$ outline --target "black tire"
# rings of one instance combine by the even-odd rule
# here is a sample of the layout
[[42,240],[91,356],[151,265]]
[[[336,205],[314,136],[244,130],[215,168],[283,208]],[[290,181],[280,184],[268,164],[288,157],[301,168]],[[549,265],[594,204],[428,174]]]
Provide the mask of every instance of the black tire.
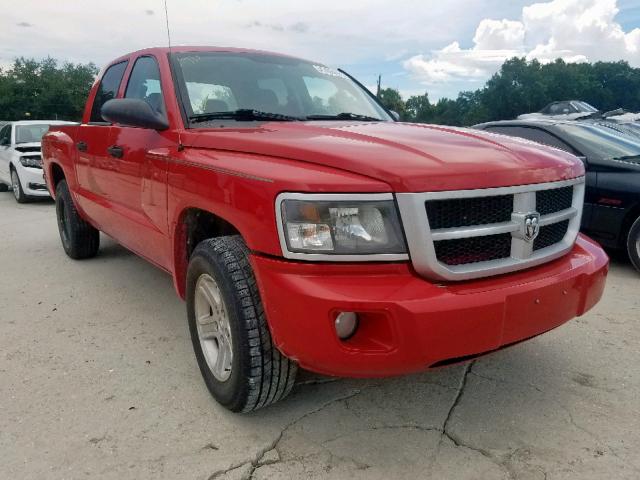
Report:
[[627,249],[629,257],[634,267],[640,272],[640,216],[633,224],[630,229],[627,239]]
[[92,226],[81,217],[76,208],[69,190],[66,180],[61,180],[56,187],[56,210],[58,227],[63,247],[66,254],[73,259],[84,259],[94,257],[98,252],[100,241],[99,231]]
[[0,183],[0,192],[2,192],[3,193],[8,191],[9,189],[8,185],[4,184],[5,183]]
[[18,203],[23,204],[28,202],[29,198],[24,192],[17,171],[11,166],[10,172],[12,183],[14,197]]
[[[248,257],[248,248],[240,236],[225,236],[202,241],[196,248],[191,257],[187,274],[186,297],[189,326],[196,358],[206,385],[217,402],[233,412],[249,412],[266,406],[287,396],[293,387],[298,365],[281,354],[273,344],[254,275]],[[195,296],[197,281],[203,274],[213,278],[219,287],[229,321],[233,356],[230,375],[225,381],[218,380],[213,374],[206,361],[198,334],[195,311]]]

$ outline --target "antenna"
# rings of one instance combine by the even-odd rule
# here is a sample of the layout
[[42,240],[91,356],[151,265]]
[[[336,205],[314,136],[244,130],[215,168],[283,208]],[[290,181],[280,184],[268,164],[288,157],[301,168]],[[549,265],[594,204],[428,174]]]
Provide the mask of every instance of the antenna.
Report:
[[[169,18],[168,13],[167,0],[164,0],[165,18],[168,44],[169,52],[170,63],[173,62],[173,56],[172,51],[171,38],[169,24]],[[178,144],[177,148],[178,152],[180,152],[185,149],[182,143],[180,130],[178,130]]]
[[171,38],[169,25],[169,21],[167,4],[167,0],[164,0],[165,17],[166,23],[167,37],[168,41],[168,45],[170,53],[171,53]]

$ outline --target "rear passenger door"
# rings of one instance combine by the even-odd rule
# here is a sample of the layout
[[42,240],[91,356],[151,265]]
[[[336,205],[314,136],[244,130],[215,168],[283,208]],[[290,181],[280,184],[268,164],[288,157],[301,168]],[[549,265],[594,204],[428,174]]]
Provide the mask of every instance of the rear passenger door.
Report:
[[111,124],[103,119],[100,113],[103,104],[110,99],[116,98],[127,66],[127,60],[109,66],[103,75],[93,100],[90,115],[88,121],[80,125],[77,131],[76,144],[77,155],[75,164],[76,170],[78,200],[81,206],[94,221],[100,229],[108,232],[110,215],[107,201],[109,187],[107,177],[111,168],[111,163],[107,150],[110,140]]
[[[167,157],[163,151],[176,144],[169,134],[146,128],[113,125],[110,132],[109,149],[110,170],[105,178],[108,178],[108,200],[116,216],[118,240],[131,249],[162,267],[166,268],[170,266],[167,212]],[[145,55],[136,58],[129,74],[123,98],[139,99],[146,102],[158,113],[166,117],[165,103],[158,60],[153,55]]]

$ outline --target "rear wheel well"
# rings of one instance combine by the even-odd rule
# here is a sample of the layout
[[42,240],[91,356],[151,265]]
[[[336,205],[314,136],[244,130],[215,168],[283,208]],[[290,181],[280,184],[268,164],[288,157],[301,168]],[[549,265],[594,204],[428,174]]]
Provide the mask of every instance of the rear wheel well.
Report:
[[191,256],[197,245],[204,240],[217,237],[232,235],[240,235],[240,233],[233,225],[222,218],[210,212],[201,209],[191,208],[186,210],[181,214],[180,219],[176,227],[174,245],[174,253],[175,277],[176,287],[180,296],[184,298],[187,267]]
[[51,167],[51,182],[54,189],[55,191],[55,188],[60,181],[65,179],[64,171],[60,165],[54,163]]

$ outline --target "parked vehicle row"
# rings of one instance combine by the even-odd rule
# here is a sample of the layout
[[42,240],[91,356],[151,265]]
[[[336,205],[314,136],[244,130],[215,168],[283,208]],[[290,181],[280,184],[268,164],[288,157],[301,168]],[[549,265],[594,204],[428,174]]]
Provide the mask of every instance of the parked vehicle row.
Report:
[[598,112],[596,108],[586,102],[577,100],[568,100],[564,101],[555,101],[548,104],[539,111],[526,114],[522,114],[517,117],[518,120],[528,120],[549,117],[561,118],[567,120],[575,119],[580,117]]
[[34,120],[36,121],[25,121],[9,122],[0,128],[0,191],[7,191],[10,185],[17,202],[24,203],[35,197],[48,197],[49,193],[44,181],[41,154],[41,139],[44,133],[48,130],[50,125],[62,125],[70,122]]
[[365,377],[395,375],[453,363],[512,345],[547,331],[590,309],[602,295],[609,260],[598,245],[579,233],[580,228],[606,247],[626,248],[634,265],[640,270],[640,136],[635,118],[617,112],[601,113],[583,101],[556,102],[519,120],[485,123],[469,129],[400,123],[373,95],[345,72],[312,62],[267,52],[203,47],[145,49],[114,60],[99,74],[89,96],[81,123],[41,121],[12,122],[0,128],[0,182],[12,187],[17,202],[52,194],[63,249],[73,260],[96,256],[102,231],[172,275],[177,294],[185,300],[194,350],[205,384],[219,403],[234,411],[255,411],[288,395],[299,367],[329,375]]
[[298,366],[328,375],[366,377],[395,375],[463,361],[542,334],[591,309],[602,297],[609,261],[601,246],[579,233],[586,181],[584,164],[571,153],[487,132],[396,122],[371,93],[342,71],[296,58],[264,52],[206,47],[174,47],[139,51],[117,58],[104,69],[91,90],[80,125],[52,126],[43,139],[44,177],[55,202],[62,247],[73,260],[96,256],[102,231],[172,275],[177,294],[185,299],[194,350],[205,383],[216,400],[233,411],[254,411],[286,396],[293,384]]

